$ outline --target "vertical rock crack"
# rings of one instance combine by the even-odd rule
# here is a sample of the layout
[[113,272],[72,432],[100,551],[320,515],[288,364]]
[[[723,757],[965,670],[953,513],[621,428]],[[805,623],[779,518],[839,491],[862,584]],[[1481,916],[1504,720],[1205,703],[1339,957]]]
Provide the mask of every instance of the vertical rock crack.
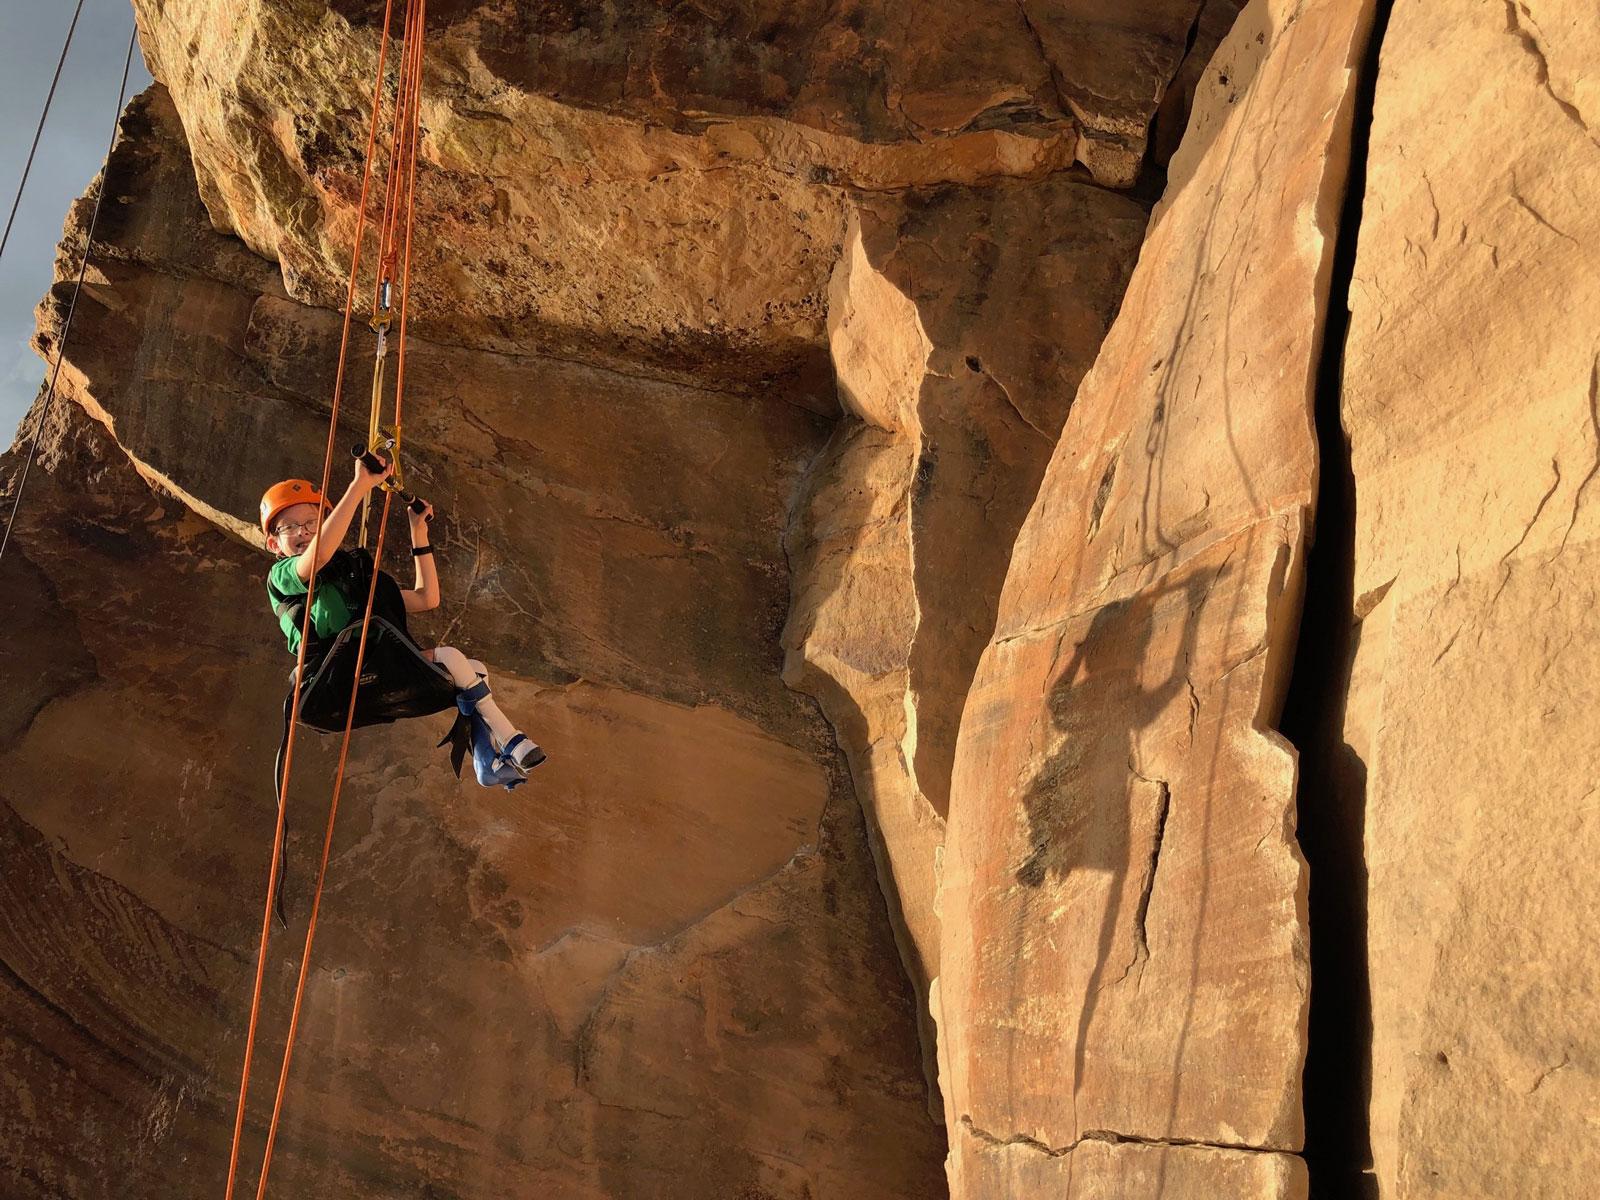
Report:
[[1355,480],[1350,445],[1342,424],[1343,374],[1381,54],[1395,0],[1376,0],[1372,25],[1355,83],[1348,172],[1334,240],[1313,414],[1321,470],[1306,571],[1306,597],[1291,679],[1278,729],[1299,751],[1298,839],[1309,866],[1308,920],[1310,929],[1311,981],[1307,1056],[1304,1076],[1305,1150],[1312,1200],[1346,1200],[1376,1197],[1368,1106],[1371,1087],[1371,1000],[1367,964],[1367,888],[1364,852],[1367,767],[1343,738],[1351,672],[1361,621],[1373,605],[1358,610],[1355,595]]

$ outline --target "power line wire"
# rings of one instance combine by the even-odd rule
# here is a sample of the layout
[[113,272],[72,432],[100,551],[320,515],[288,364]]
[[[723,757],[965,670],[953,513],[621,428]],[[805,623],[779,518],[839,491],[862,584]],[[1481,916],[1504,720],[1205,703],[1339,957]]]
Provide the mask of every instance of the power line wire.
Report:
[[105,159],[89,224],[80,268],[66,315],[47,392],[18,484],[16,493],[0,544],[0,562],[4,557],[20,506],[25,487],[56,392],[56,387],[78,301],[84,282],[110,170],[110,159],[124,103],[137,31],[136,26],[130,37]]
[[28,180],[39,143],[83,5],[84,0],[78,0],[45,101],[22,173],[18,188],[3,233],[0,237],[0,257],[2,257]]

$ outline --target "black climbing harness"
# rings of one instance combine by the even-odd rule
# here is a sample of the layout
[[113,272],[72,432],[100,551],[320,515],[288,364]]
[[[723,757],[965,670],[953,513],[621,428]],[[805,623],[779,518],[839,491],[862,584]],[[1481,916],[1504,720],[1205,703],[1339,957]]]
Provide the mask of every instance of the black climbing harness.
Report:
[[[353,691],[357,698],[352,727],[372,726],[457,709],[457,718],[438,746],[450,746],[451,765],[458,779],[469,755],[479,784],[512,789],[525,781],[525,771],[517,771],[507,758],[512,746],[496,747],[486,723],[477,712],[477,703],[491,694],[485,682],[459,690],[445,669],[428,658],[406,631],[404,602],[397,582],[380,571],[375,590],[359,689],[352,687],[362,623],[359,616],[331,639],[318,639],[313,625],[306,657],[306,677],[300,689],[299,723],[320,733],[342,734],[349,716],[349,699]],[[367,550],[338,550],[319,573],[319,588],[335,587],[348,596],[366,594],[371,584],[373,563]],[[283,707],[283,731],[273,768],[274,794],[281,809],[282,766],[293,718],[294,671]],[[304,594],[286,595],[268,582],[275,615],[292,614],[297,627],[303,624]],[[284,902],[287,855],[280,856],[275,909],[280,926],[287,926]]]
[[[357,695],[352,727],[384,724],[410,717],[424,716],[458,707],[456,686],[446,671],[427,657],[406,632],[404,603],[398,585],[390,575],[379,572],[359,689],[353,687],[362,621],[359,615],[331,639],[317,639],[314,627],[309,631],[304,680],[300,689],[299,723],[320,733],[342,734],[349,714],[350,694]],[[347,597],[366,594],[372,580],[372,557],[366,550],[338,550],[320,572],[319,587],[335,587]],[[283,706],[283,731],[273,768],[273,785],[276,802],[282,807],[282,767],[294,715],[295,673],[290,670],[290,689]],[[302,625],[305,595],[287,595],[268,582],[275,615],[292,614],[296,627]],[[287,855],[280,857],[275,909],[280,925],[287,925],[283,902]]]

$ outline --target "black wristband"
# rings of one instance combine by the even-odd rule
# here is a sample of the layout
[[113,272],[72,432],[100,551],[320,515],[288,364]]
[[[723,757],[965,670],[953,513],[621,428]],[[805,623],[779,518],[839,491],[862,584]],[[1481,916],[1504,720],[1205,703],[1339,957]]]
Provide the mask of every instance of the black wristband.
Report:
[[411,551],[414,558],[419,558],[433,554],[433,549],[430,544],[422,546],[413,546]]

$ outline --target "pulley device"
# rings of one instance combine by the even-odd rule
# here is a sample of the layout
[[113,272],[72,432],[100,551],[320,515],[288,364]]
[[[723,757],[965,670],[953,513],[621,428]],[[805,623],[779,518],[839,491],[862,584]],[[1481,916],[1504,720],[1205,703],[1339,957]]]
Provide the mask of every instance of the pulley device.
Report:
[[[351,450],[354,456],[362,459],[369,470],[380,471],[384,468],[374,459],[374,451],[390,450],[395,473],[382,485],[386,490],[399,491],[402,476],[399,458],[400,430],[398,426],[385,430],[380,423],[390,331],[396,316],[393,300],[392,258],[380,264],[380,277],[376,285],[369,327],[376,333],[366,447],[358,445]],[[370,493],[363,498],[357,545],[364,548],[367,544],[372,497]]]
[[[399,430],[394,429],[365,446],[357,442],[351,449],[351,456],[361,461],[366,470],[376,473],[385,469],[385,462],[377,456],[382,452],[392,455],[388,461],[394,465],[394,473],[380,483],[379,488],[399,496],[413,513],[422,514],[427,510],[426,501],[403,488],[399,455]],[[432,513],[425,519],[431,523]]]

